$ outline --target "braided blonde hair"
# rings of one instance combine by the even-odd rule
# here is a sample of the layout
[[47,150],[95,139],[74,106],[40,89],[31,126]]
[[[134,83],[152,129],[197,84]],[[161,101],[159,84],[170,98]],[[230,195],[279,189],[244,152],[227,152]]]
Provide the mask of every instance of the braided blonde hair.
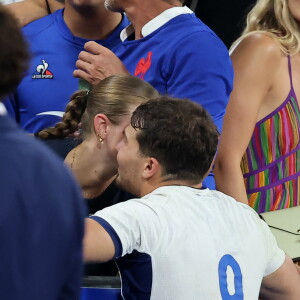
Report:
[[36,134],[40,139],[59,138],[64,138],[76,131],[80,122],[82,123],[83,137],[91,133],[93,122],[95,115],[103,112],[113,124],[119,124],[121,116],[128,115],[133,105],[137,106],[149,100],[158,96],[158,92],[148,83],[136,77],[128,75],[115,75],[107,78],[103,80],[89,91],[84,90],[78,91],[72,95],[70,101],[67,106],[61,122],[57,123],[55,127],[51,127],[43,130]]

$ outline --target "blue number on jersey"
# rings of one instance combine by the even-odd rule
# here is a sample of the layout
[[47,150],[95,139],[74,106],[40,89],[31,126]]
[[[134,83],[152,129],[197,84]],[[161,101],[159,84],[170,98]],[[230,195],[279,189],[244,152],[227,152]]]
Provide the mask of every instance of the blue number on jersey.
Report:
[[[243,300],[244,296],[243,297],[242,275],[240,267],[236,260],[230,255],[227,254],[222,257],[219,263],[218,269],[219,275],[219,283],[221,295],[223,300]],[[234,284],[235,292],[232,296],[228,291],[227,276],[227,266],[231,267],[234,275]]]

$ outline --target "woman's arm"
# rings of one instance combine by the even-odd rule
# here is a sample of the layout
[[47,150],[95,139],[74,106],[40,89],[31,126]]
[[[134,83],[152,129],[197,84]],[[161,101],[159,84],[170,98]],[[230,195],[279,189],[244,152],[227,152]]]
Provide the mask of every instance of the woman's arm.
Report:
[[[46,0],[26,0],[19,2],[13,3],[6,5],[6,6],[17,19],[22,27],[33,21],[43,17],[49,14],[49,13]],[[58,9],[62,8],[65,6],[63,4],[55,0],[48,0],[49,8],[50,8],[50,12],[54,12]]]
[[243,39],[236,48],[231,56],[235,73],[234,86],[225,114],[223,128],[214,170],[217,189],[231,196],[241,202],[248,203],[243,177],[240,166],[242,158],[250,141],[259,113],[261,106],[272,85],[274,76],[279,64],[277,63],[282,57],[280,49],[276,41],[271,37],[262,33],[255,33]]

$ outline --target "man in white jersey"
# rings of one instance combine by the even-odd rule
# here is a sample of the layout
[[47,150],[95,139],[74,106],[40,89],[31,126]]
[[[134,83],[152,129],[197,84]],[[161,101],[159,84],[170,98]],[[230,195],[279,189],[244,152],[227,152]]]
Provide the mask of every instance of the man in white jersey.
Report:
[[160,98],[142,105],[134,111],[131,121],[131,125],[126,128],[123,140],[118,147],[119,176],[118,181],[123,188],[142,198],[129,200],[98,212],[86,221],[85,250],[85,259],[91,261],[105,261],[115,258],[120,270],[122,281],[122,292],[124,299],[202,299],[207,300],[242,299],[257,300],[261,291],[261,299],[300,299],[300,278],[292,262],[277,245],[274,237],[267,226],[251,208],[220,192],[201,189],[201,182],[210,169],[217,147],[218,133],[209,115],[201,106],[190,101],[161,96]]

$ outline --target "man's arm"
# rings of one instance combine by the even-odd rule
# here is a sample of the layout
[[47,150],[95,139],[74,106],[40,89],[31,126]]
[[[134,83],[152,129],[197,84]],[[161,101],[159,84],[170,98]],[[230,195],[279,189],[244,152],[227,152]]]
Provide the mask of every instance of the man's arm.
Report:
[[114,258],[115,252],[115,247],[112,239],[108,233],[99,223],[92,219],[86,219],[85,225],[84,246],[84,262],[105,262]]
[[295,266],[290,258],[286,256],[285,260],[282,266],[277,270],[264,278],[261,287],[260,294],[260,298],[264,300],[300,300],[300,277]]
[[[26,0],[20,2],[12,3],[5,6],[10,10],[10,11],[18,20],[20,24],[21,28],[22,27],[33,21],[48,15],[48,10],[46,0]],[[51,12],[57,11],[56,10],[64,7],[65,6],[61,3],[57,1],[53,0],[48,0],[49,8]]]

